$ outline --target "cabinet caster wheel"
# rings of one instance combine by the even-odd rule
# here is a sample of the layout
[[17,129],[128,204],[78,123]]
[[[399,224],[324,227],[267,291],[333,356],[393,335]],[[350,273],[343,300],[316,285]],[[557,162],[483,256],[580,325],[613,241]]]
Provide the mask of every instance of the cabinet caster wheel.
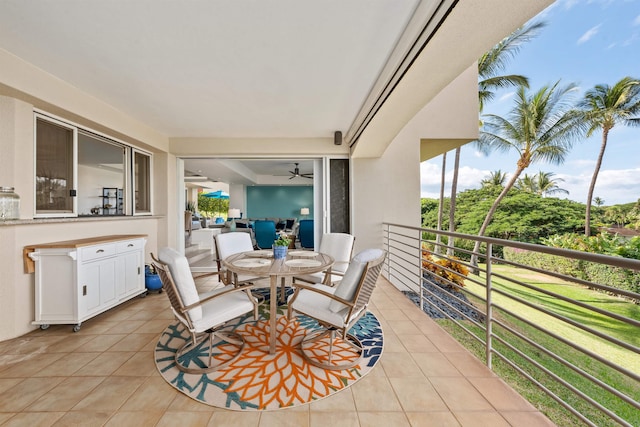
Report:
[[75,325],[74,324],[73,330],[74,332],[78,332],[81,328],[81,325],[79,324]]
[[41,327],[40,328],[41,330],[45,330],[49,328],[51,326],[48,324],[43,324],[39,326]]
[[145,298],[147,296],[148,292],[146,290],[144,293],[140,294],[140,298]]

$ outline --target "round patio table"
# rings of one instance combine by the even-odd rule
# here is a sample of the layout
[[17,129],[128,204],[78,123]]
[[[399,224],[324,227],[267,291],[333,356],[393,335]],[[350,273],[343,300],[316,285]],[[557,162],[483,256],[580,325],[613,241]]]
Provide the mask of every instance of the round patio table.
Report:
[[282,299],[284,299],[284,281],[287,276],[302,275],[310,274],[327,270],[329,274],[334,261],[333,257],[322,253],[298,250],[289,251],[285,259],[273,259],[273,250],[256,250],[232,255],[222,260],[222,264],[228,271],[233,273],[265,277],[270,276],[270,315],[269,320],[270,324],[269,349],[270,354],[275,354],[277,323],[276,325],[277,311],[277,279],[282,278]]

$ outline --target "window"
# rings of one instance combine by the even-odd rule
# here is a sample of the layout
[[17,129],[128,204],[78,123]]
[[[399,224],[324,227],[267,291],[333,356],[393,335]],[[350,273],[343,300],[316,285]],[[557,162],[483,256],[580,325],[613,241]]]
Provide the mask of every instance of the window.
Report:
[[77,141],[77,130],[58,121],[36,118],[36,172],[35,183],[36,215],[40,215],[45,213],[49,216],[66,216],[75,212],[73,193],[75,186],[74,158]]
[[150,173],[151,167],[151,157],[147,154],[141,152],[137,150],[133,150],[133,185],[134,191],[133,210],[133,214],[151,214],[151,201],[150,197],[151,191]]
[[75,216],[119,216],[135,214],[151,214],[150,204],[151,176],[151,155],[108,137],[41,114],[36,113],[36,217]]

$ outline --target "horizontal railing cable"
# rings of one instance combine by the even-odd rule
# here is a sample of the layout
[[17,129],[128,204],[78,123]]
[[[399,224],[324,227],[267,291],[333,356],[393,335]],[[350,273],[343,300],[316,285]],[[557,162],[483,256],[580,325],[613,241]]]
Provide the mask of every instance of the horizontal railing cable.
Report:
[[[636,416],[633,423],[623,418],[622,414],[628,414],[631,406],[640,414],[640,405],[633,391],[633,382],[640,383],[640,372],[635,372],[640,349],[635,338],[626,339],[629,335],[614,335],[608,331],[625,327],[640,328],[640,320],[610,306],[600,307],[586,299],[574,299],[560,287],[539,286],[523,274],[513,277],[502,271],[513,268],[592,290],[619,297],[621,304],[640,303],[640,293],[602,283],[597,283],[557,271],[551,271],[494,256],[496,252],[508,248],[555,256],[565,259],[619,268],[622,273],[640,272],[640,260],[507,240],[384,222],[383,239],[388,252],[386,273],[391,282],[418,293],[420,307],[452,322],[447,328],[459,328],[471,339],[485,346],[486,364],[493,369],[491,354],[496,356],[586,425],[597,426],[589,414],[599,412],[614,422],[624,426],[631,426],[640,418]],[[562,398],[550,382],[564,389],[563,395],[569,392],[584,402],[579,407],[566,396]],[[480,241],[488,253],[478,253],[462,247]],[[487,264],[473,265],[465,260],[475,255]],[[599,393],[609,393],[610,399],[599,403]],[[571,339],[564,330],[579,334],[579,339]],[[432,235],[447,237],[446,242],[433,240]],[[520,342],[532,349],[531,354],[514,342]],[[602,347],[585,345],[595,341],[604,343]],[[508,356],[497,349],[496,344],[503,350],[508,349]],[[537,374],[545,374],[545,378],[536,379]],[[631,306],[627,313],[638,312]],[[586,405],[595,409],[590,413]],[[599,322],[610,322],[599,327]],[[502,267],[496,272],[497,265]]]

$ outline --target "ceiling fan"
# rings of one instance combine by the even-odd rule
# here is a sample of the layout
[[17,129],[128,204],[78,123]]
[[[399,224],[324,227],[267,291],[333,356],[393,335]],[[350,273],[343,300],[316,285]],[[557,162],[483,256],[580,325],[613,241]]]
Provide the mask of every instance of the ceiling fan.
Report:
[[295,163],[295,167],[293,171],[288,171],[293,175],[288,179],[294,179],[292,178],[300,177],[312,179],[313,178],[313,174],[311,173],[305,174],[307,173],[300,173],[298,165],[299,165],[299,163]]

